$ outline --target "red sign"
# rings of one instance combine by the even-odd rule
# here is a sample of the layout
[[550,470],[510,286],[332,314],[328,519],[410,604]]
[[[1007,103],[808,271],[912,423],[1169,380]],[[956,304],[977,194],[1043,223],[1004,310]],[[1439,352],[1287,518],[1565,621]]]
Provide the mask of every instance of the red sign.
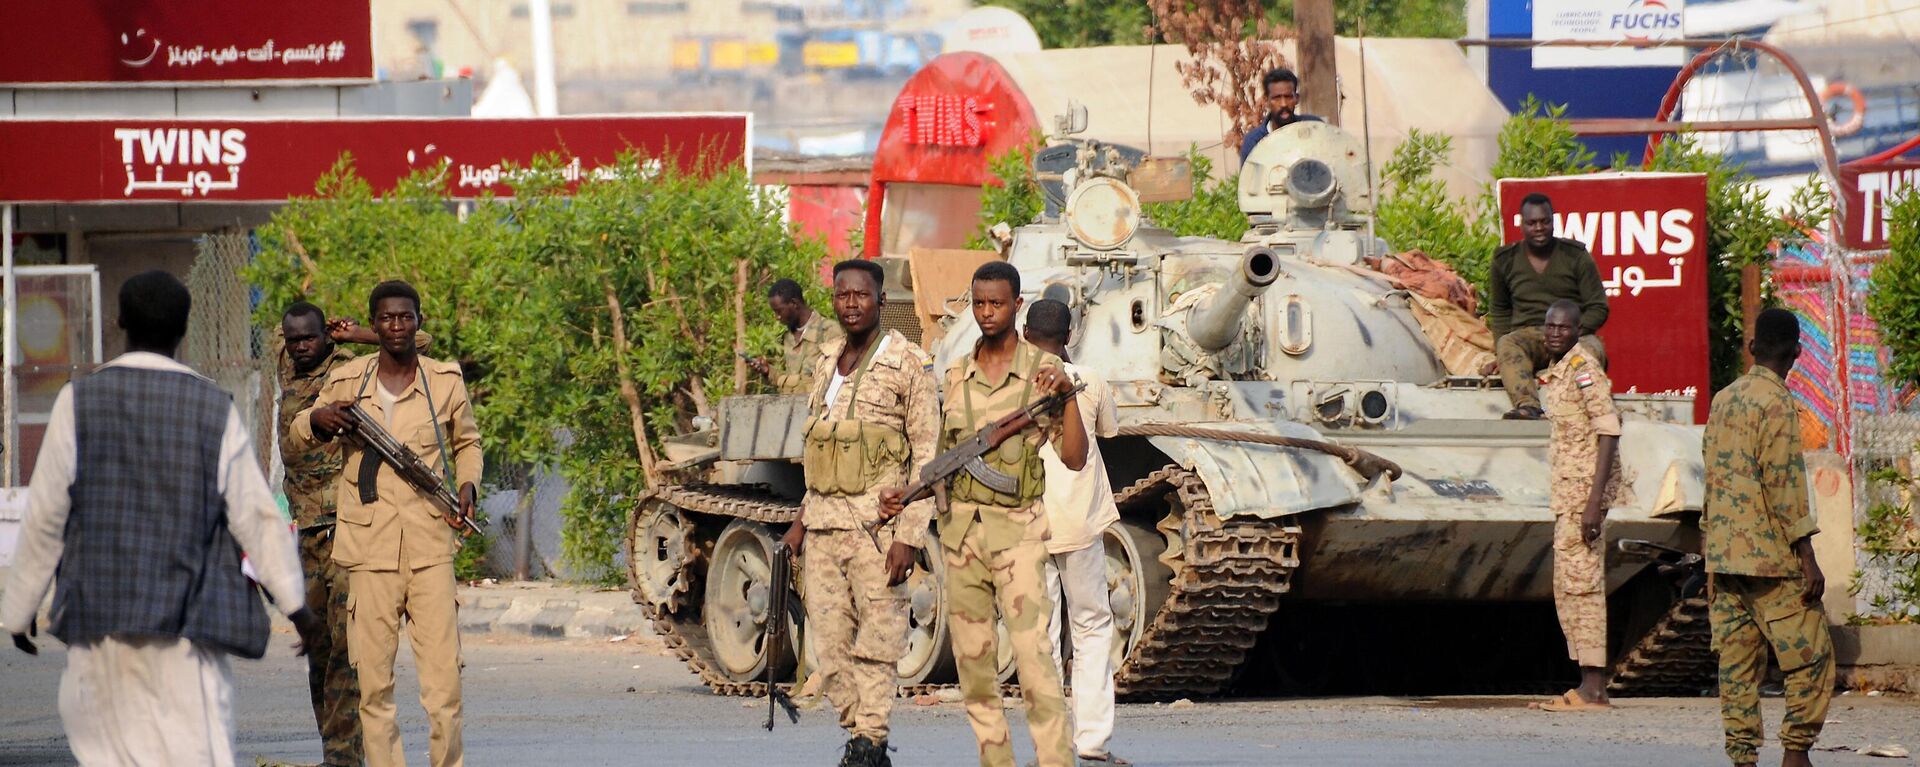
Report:
[[12,0],[0,6],[0,87],[39,86],[94,83],[220,84],[243,81],[330,80],[368,80],[374,76],[370,3],[366,0],[326,0],[318,3],[287,0]]
[[993,110],[991,102],[984,102],[973,96],[951,95],[902,96],[896,103],[896,109],[902,112],[902,121],[907,127],[906,135],[908,144],[977,147],[982,145],[988,120]]
[[1890,198],[1905,190],[1913,189],[1920,180],[1920,161],[1894,161],[1886,163],[1866,165],[1843,165],[1839,170],[1842,215],[1837,223],[1842,243],[1848,248],[1859,250],[1883,250],[1888,247]]
[[1593,254],[1608,297],[1609,317],[1601,332],[1616,393],[1677,394],[1694,397],[1696,421],[1704,424],[1711,397],[1707,307],[1706,178],[1703,174],[1607,173],[1537,179],[1502,179],[1497,183],[1505,242],[1519,241],[1519,203],[1528,194],[1540,192],[1553,199],[1555,235],[1584,243]]
[[555,152],[572,159],[563,172],[575,183],[587,175],[623,172],[611,166],[629,148],[654,161],[670,159],[687,171],[707,166],[744,164],[750,141],[747,114],[691,114],[537,119],[412,118],[316,120],[201,120],[129,119],[58,121],[0,121],[0,202],[195,201],[277,201],[314,192],[315,181],[345,153],[351,153],[358,173],[381,192],[411,173],[444,165],[446,188],[455,197],[510,194],[514,166],[524,167],[537,155]]

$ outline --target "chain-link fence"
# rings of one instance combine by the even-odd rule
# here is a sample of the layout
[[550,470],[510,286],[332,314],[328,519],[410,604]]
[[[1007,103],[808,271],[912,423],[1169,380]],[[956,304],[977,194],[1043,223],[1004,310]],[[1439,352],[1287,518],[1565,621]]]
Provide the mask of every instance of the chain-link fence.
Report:
[[278,488],[282,474],[279,460],[275,460],[277,387],[272,360],[250,320],[254,291],[241,277],[241,270],[253,255],[252,235],[242,230],[207,234],[198,239],[198,251],[186,281],[193,299],[192,317],[181,351],[181,360],[215,382],[232,395],[247,424],[263,468],[270,479],[270,487]]

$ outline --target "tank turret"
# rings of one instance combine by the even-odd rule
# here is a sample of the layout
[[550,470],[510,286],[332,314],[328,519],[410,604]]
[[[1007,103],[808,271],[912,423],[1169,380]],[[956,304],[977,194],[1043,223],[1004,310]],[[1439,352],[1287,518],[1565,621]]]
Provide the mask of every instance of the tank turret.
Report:
[[1243,326],[1251,319],[1246,309],[1257,298],[1273,285],[1280,273],[1278,255],[1266,246],[1256,246],[1248,251],[1238,270],[1207,298],[1197,304],[1189,316],[1187,332],[1196,345],[1210,353],[1223,351],[1244,334]]

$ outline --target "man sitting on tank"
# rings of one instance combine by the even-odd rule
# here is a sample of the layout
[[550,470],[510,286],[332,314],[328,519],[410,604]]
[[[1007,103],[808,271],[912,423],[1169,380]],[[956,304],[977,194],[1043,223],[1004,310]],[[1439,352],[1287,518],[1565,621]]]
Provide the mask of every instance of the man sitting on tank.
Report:
[[1522,239],[1495,252],[1489,275],[1489,326],[1495,338],[1495,362],[1481,372],[1491,374],[1496,366],[1512,406],[1505,419],[1534,420],[1543,418],[1536,374],[1557,360],[1547,347],[1543,328],[1548,308],[1557,301],[1568,300],[1580,305],[1579,344],[1589,350],[1595,364],[1606,367],[1604,346],[1595,334],[1608,318],[1608,303],[1593,256],[1580,242],[1553,236],[1553,204],[1545,194],[1533,193],[1520,203]]
[[1285,68],[1277,68],[1270,71],[1263,77],[1262,87],[1268,109],[1265,119],[1245,135],[1238,154],[1243,164],[1260,141],[1271,133],[1296,122],[1325,122],[1321,117],[1297,113],[1302,95],[1298,75]]

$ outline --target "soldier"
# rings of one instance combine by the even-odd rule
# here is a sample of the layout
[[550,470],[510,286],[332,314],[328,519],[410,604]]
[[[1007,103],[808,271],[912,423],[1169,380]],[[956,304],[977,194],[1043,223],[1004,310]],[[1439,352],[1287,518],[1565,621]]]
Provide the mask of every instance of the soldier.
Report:
[[1552,421],[1551,460],[1555,605],[1572,660],[1581,668],[1581,685],[1536,707],[1550,712],[1611,709],[1606,687],[1607,650],[1603,523],[1609,508],[1631,502],[1629,484],[1616,453],[1622,422],[1611,396],[1611,382],[1587,348],[1578,343],[1581,326],[1581,306],[1569,300],[1556,301],[1544,314],[1544,347],[1558,361],[1539,379],[1545,388],[1546,412]]
[[1576,301],[1580,309],[1580,341],[1597,369],[1606,367],[1604,347],[1595,334],[1604,324],[1610,311],[1594,258],[1580,242],[1553,237],[1552,204],[1547,195],[1535,193],[1524,198],[1521,205],[1522,241],[1504,247],[1495,253],[1490,270],[1489,325],[1495,339],[1496,366],[1513,408],[1505,416],[1510,419],[1542,419],[1535,373],[1563,356],[1551,352],[1544,343],[1543,317],[1548,306],[1558,300]]
[[[332,560],[348,569],[352,604],[347,635],[349,651],[361,685],[360,714],[368,761],[372,767],[396,767],[406,763],[395,719],[393,665],[403,615],[412,642],[423,702],[430,724],[431,764],[440,767],[463,764],[460,658],[453,567],[453,523],[426,496],[356,444],[344,444],[342,481],[336,484],[337,521]],[[372,324],[380,342],[380,354],[347,361],[332,370],[318,398],[321,403],[294,418],[291,443],[298,453],[312,450],[351,429],[345,408],[356,404],[422,460],[457,479],[462,514],[471,515],[482,467],[480,438],[459,365],[419,356],[415,344],[421,320],[418,293],[403,281],[376,285],[369,300]]]
[[1734,765],[1755,766],[1763,735],[1759,692],[1770,650],[1785,677],[1786,710],[1780,735],[1784,767],[1812,764],[1808,755],[1823,727],[1834,684],[1835,660],[1823,605],[1824,577],[1814,555],[1810,538],[1819,531],[1809,508],[1795,401],[1783,382],[1800,353],[1800,327],[1794,313],[1774,307],[1759,314],[1750,348],[1755,364],[1747,373],[1714,397],[1704,440],[1706,492],[1701,528],[1707,569],[1713,646],[1719,656],[1719,680],[1726,753]]
[[879,329],[883,271],[871,260],[848,260],[834,266],[834,308],[845,338],[826,341],[815,367],[803,462],[807,487],[801,518],[790,527],[783,541],[803,555],[809,634],[819,655],[821,689],[839,713],[841,727],[851,733],[841,763],[842,767],[890,767],[887,743],[899,661],[905,651],[909,603],[904,584],[925,541],[932,511],[932,499],[913,503],[879,536],[884,555],[864,532],[865,525],[881,516],[879,490],[906,484],[933,458],[937,442],[939,408],[930,355],[896,331]]
[[756,358],[748,360],[749,366],[772,381],[781,394],[803,394],[808,392],[814,381],[813,368],[825,342],[842,337],[842,331],[837,323],[821,320],[806,302],[800,285],[795,280],[782,278],[773,284],[768,291],[768,307],[788,330],[783,339],[784,354],[777,368],[764,359]]
[[359,687],[347,653],[346,631],[348,599],[346,570],[331,561],[334,522],[333,483],[341,468],[340,451],[332,442],[299,451],[293,439],[292,419],[314,405],[324,383],[333,370],[356,355],[335,344],[321,310],[309,302],[296,302],[284,312],[281,327],[285,356],[278,364],[281,394],[278,411],[285,476],[284,487],[300,536],[300,555],[307,588],[307,605],[324,624],[324,629],[300,638],[307,651],[311,703],[323,743],[324,764],[328,767],[358,767],[364,760],[359,717]]
[[[983,767],[1012,767],[1015,762],[997,679],[996,605],[1010,633],[1029,725],[1041,767],[1065,767],[1074,763],[1059,675],[1044,631],[1053,608],[1043,585],[1049,523],[1039,501],[1045,488],[1045,472],[1038,448],[1047,441],[1056,439],[1063,465],[1076,472],[1086,465],[1088,439],[1084,429],[1062,429],[1060,423],[1081,423],[1077,404],[1069,397],[1060,420],[1044,417],[1033,427],[1007,440],[986,458],[988,466],[1018,480],[1015,494],[999,493],[963,473],[952,480],[949,504],[939,512],[939,537],[944,550],[951,637],[963,696]],[[1005,262],[994,261],[977,268],[971,284],[973,315],[983,335],[971,353],[955,361],[946,371],[941,446],[946,448],[1038,398],[1072,390],[1059,359],[1020,339],[1014,326],[1021,305],[1019,272]],[[902,493],[896,488],[883,493],[883,503],[896,510]]]
[[[1067,470],[1052,443],[1040,448],[1046,468],[1046,489],[1042,499],[1050,527],[1045,572],[1049,598],[1064,605],[1048,619],[1065,616],[1072,643],[1073,741],[1081,763],[1124,765],[1131,763],[1112,754],[1107,748],[1114,726],[1115,700],[1111,654],[1115,631],[1109,595],[1105,548],[1101,545],[1103,532],[1120,519],[1098,443],[1090,439],[1084,470]],[[1073,364],[1066,348],[1071,328],[1071,311],[1064,302],[1043,298],[1028,308],[1025,340],[1063,360],[1065,373],[1087,387],[1076,396],[1081,413],[1091,420],[1083,424],[1065,422],[1067,428],[1077,427],[1109,439],[1118,433],[1116,409],[1109,385],[1093,371]],[[1061,656],[1058,623],[1050,623],[1047,632],[1057,666]]]

